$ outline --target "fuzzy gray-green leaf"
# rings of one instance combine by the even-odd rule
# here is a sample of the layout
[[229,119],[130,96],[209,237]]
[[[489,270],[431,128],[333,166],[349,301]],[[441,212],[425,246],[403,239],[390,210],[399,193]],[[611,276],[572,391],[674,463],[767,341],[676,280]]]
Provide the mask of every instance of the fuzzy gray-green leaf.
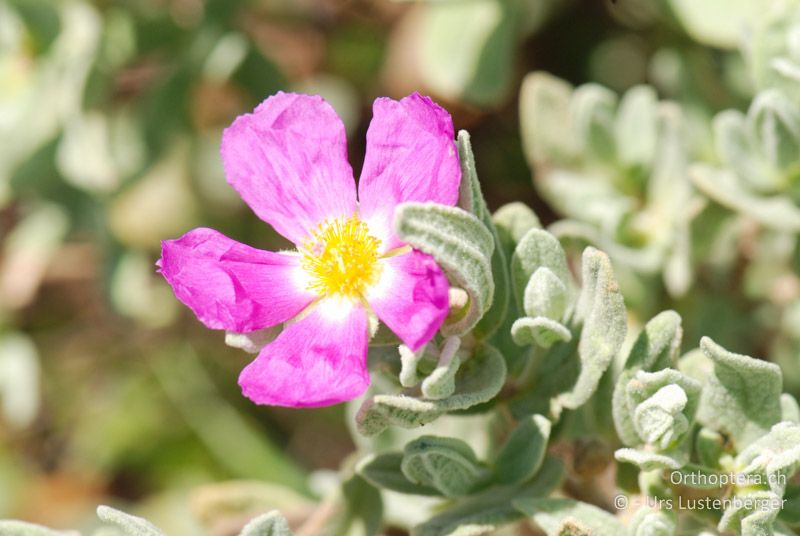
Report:
[[493,235],[477,217],[461,209],[432,203],[402,203],[395,211],[395,229],[401,239],[416,249],[432,255],[437,262],[448,274],[456,285],[464,289],[468,294],[470,299],[466,310],[454,318],[448,318],[440,329],[444,335],[460,335],[472,329],[492,304],[495,286],[492,271],[491,259],[495,244]]
[[676,470],[681,468],[686,463],[685,460],[677,460],[670,455],[657,453],[639,449],[627,448],[623,448],[615,451],[614,456],[617,461],[628,463],[637,466],[643,471],[670,469]]
[[727,509],[720,520],[717,529],[722,532],[730,531],[745,536],[765,536],[773,534],[773,524],[779,512],[780,498],[772,492],[766,491],[755,491],[742,495],[734,496],[731,502],[732,506]]
[[800,406],[795,398],[790,394],[784,392],[781,396],[781,421],[785,421],[800,424]]
[[793,423],[784,422],[774,425],[769,433],[752,443],[737,456],[737,464],[744,467],[743,473],[749,475],[758,475],[762,477],[760,481],[769,483],[771,490],[779,496],[783,496],[786,484],[797,471],[800,461],[800,425]]
[[563,467],[560,461],[554,458],[547,458],[534,479],[522,485],[493,487],[459,501],[412,530],[412,536],[474,536],[492,533],[501,525],[515,521],[523,516],[512,504],[512,500],[528,497],[541,497],[546,496],[559,486],[563,477]]
[[425,398],[430,399],[442,399],[451,396],[455,390],[455,376],[461,363],[457,353],[460,343],[460,339],[456,337],[449,337],[445,342],[441,350],[437,366],[423,381],[421,387],[422,392]]
[[563,317],[567,307],[567,288],[564,282],[547,267],[543,266],[536,270],[530,278],[525,288],[523,305],[525,313],[531,317],[540,316],[560,321]]
[[647,86],[638,86],[629,90],[623,97],[619,105],[615,129],[618,159],[623,163],[629,166],[648,167],[652,161],[656,152],[658,138],[656,114],[657,110],[657,97],[654,90]]
[[596,84],[586,84],[575,89],[571,103],[571,114],[573,130],[578,144],[578,149],[589,158],[596,158],[602,161],[613,161],[617,149],[614,134],[617,97],[611,90]]
[[647,444],[654,444],[662,450],[667,449],[671,443],[684,436],[689,430],[689,422],[683,412],[688,401],[685,391],[678,385],[672,384],[663,387],[635,408],[634,413],[634,424],[639,435]]
[[750,108],[748,117],[752,130],[752,134],[757,143],[762,156],[777,170],[782,170],[792,165],[796,165],[800,154],[800,110],[791,100],[778,90],[765,90],[757,95]]
[[669,310],[660,313],[650,320],[635,341],[625,363],[625,369],[640,369],[651,372],[672,366],[677,358],[681,343],[683,333],[680,315],[673,311]]
[[105,505],[102,505],[97,508],[97,514],[100,519],[105,522],[114,524],[121,528],[126,535],[131,536],[164,536],[163,532],[150,522],[143,518],[131,515]]
[[506,374],[505,361],[496,349],[484,344],[476,349],[474,355],[462,364],[456,377],[454,394],[446,398],[438,400],[425,400],[405,395],[377,395],[363,403],[356,417],[357,428],[361,434],[368,436],[377,435],[390,425],[394,425],[406,428],[415,428],[431,422],[444,413],[450,411],[466,409],[489,400],[496,396],[505,382]]
[[780,194],[765,196],[756,195],[741,185],[735,173],[731,170],[714,168],[708,165],[697,163],[690,168],[690,177],[697,188],[706,195],[724,206],[747,215],[763,225],[786,232],[800,232],[800,209],[789,196]]
[[423,495],[440,495],[439,491],[431,487],[412,482],[403,473],[401,467],[404,455],[400,451],[380,454],[372,454],[359,461],[356,467],[356,472],[371,484],[381,489],[385,489],[406,494]]
[[538,164],[556,161],[569,160],[574,155],[574,140],[570,126],[570,104],[572,88],[569,84],[558,78],[543,72],[534,72],[524,78],[520,91],[520,125],[524,151],[529,162]]
[[399,375],[399,379],[402,386],[408,388],[413,387],[418,384],[420,380],[417,368],[419,364],[423,359],[425,355],[425,347],[420,348],[416,352],[404,345],[400,345],[399,350],[401,365],[401,370]]
[[[666,441],[666,436],[660,435],[657,430],[662,426],[669,428],[660,430],[672,438],[670,443],[684,439],[689,425],[694,419],[698,407],[701,390],[700,383],[674,369],[663,369],[657,372],[649,373],[640,370],[629,383],[626,388],[627,401],[629,409],[633,413],[634,426],[639,436],[646,443],[651,443],[656,435]],[[660,450],[666,450],[668,446],[662,445]]]
[[774,178],[770,176],[769,170],[761,158],[754,154],[747,118],[743,113],[737,110],[726,110],[719,113],[713,120],[714,139],[717,152],[724,163],[748,184],[757,189],[766,189],[773,185]]
[[491,267],[495,288],[491,306],[486,310],[474,330],[474,335],[481,340],[491,336],[502,323],[508,312],[509,302],[511,298],[510,279],[507,264],[507,253],[483,196],[478,178],[469,135],[467,131],[460,130],[457,137],[457,142],[462,174],[459,205],[479,218],[491,233],[495,244],[491,257]]
[[607,255],[589,246],[584,252],[582,260],[582,287],[577,306],[576,319],[583,322],[578,349],[581,367],[576,383],[570,392],[559,395],[558,402],[562,406],[573,409],[584,404],[595,391],[602,376],[620,349],[624,340],[627,327],[626,312],[622,297]]
[[668,367],[675,363],[682,339],[681,317],[673,311],[664,311],[651,319],[636,339],[625,362],[625,367],[617,380],[612,397],[612,412],[616,431],[623,443],[630,446],[637,444],[638,438],[632,422],[631,415],[627,402],[626,391],[628,383],[632,380],[638,370],[653,371]]
[[273,511],[261,515],[251,520],[242,530],[239,536],[293,536],[287,521],[278,511]]
[[714,369],[703,388],[697,418],[700,423],[709,428],[723,432],[731,436],[737,447],[741,449],[768,432],[773,425],[780,421],[781,415],[780,399],[782,387],[782,376],[780,368],[774,364],[730,352],[715,343],[710,338],[706,337],[701,340],[701,348],[705,355],[713,361]]
[[492,220],[497,230],[500,240],[504,247],[510,258],[516,245],[529,230],[542,227],[539,219],[536,215],[528,206],[521,202],[512,202],[500,207],[492,216]]
[[546,267],[568,288],[571,278],[566,261],[566,255],[561,245],[553,235],[541,229],[531,229],[523,237],[516,246],[511,262],[511,273],[513,286],[519,305],[524,304],[525,290],[531,277],[539,268]]
[[675,536],[677,529],[677,517],[674,511],[666,510],[658,510],[645,507],[641,507],[634,515],[630,523],[629,530],[630,536]]
[[494,468],[497,482],[503,484],[516,484],[526,481],[537,472],[544,458],[551,430],[551,422],[541,415],[534,415],[522,421],[512,433],[503,445],[496,457]]
[[704,427],[698,431],[695,441],[695,449],[700,463],[705,466],[711,468],[719,468],[720,458],[724,454],[725,438],[717,432]]
[[515,321],[511,327],[511,334],[514,341],[517,345],[524,346],[535,344],[546,349],[558,342],[569,342],[572,338],[572,333],[562,324],[557,321],[542,317],[530,318],[526,316]]
[[557,534],[564,521],[570,518],[577,520],[581,525],[587,527],[594,536],[617,536],[624,533],[625,529],[619,520],[611,514],[593,505],[565,498],[535,498],[531,499],[520,499],[513,501],[514,506],[530,518],[549,536]]
[[436,489],[444,496],[453,497],[466,495],[487,477],[487,470],[477,459],[469,445],[455,438],[430,436],[423,436],[409,443],[405,447],[401,467],[403,473],[409,481],[419,485]]

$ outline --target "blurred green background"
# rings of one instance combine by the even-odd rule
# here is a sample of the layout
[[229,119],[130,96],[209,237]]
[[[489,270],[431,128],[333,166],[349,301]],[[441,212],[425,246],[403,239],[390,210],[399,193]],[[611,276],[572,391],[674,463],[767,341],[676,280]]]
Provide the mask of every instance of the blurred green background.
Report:
[[[528,203],[546,225],[558,217],[535,193],[519,133],[518,90],[525,73],[544,69],[574,84],[594,81],[620,93],[642,82],[653,85],[661,97],[678,100],[698,127],[694,154],[713,154],[706,122],[723,108],[745,109],[754,92],[738,49],[737,24],[757,10],[759,2],[733,1],[713,24],[689,2],[677,0],[440,0],[427,3],[378,0],[0,0],[0,416],[0,517],[15,517],[59,528],[92,526],[97,503],[132,506],[173,534],[232,533],[237,522],[235,503],[280,505],[288,517],[306,518],[334,471],[354,448],[343,407],[303,410],[256,407],[240,395],[235,378],[252,356],[224,345],[223,334],[206,330],[175,299],[155,270],[161,239],[174,238],[197,226],[212,227],[253,246],[272,249],[286,244],[248,210],[224,180],[219,155],[220,130],[278,89],[321,94],[332,103],[347,125],[350,159],[358,176],[373,98],[384,95],[399,98],[415,90],[430,95],[452,113],[457,128],[470,130],[483,189],[492,210],[512,200]],[[668,305],[688,315],[688,350],[703,332],[738,351],[764,357],[773,352],[773,332],[740,330],[760,310],[738,277],[716,280],[713,273],[707,282],[726,303],[690,296],[675,300],[656,284],[639,318]],[[215,483],[245,479],[229,488]],[[721,208],[708,221],[728,216]]]

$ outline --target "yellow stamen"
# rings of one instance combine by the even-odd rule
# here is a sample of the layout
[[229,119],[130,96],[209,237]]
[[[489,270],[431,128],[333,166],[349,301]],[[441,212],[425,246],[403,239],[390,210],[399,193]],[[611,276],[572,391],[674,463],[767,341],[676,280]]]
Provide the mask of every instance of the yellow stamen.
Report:
[[301,250],[303,257],[301,265],[310,277],[309,289],[323,296],[338,296],[352,298],[361,296],[366,288],[376,282],[380,274],[379,251],[380,241],[370,234],[366,223],[354,216],[345,220],[321,223]]

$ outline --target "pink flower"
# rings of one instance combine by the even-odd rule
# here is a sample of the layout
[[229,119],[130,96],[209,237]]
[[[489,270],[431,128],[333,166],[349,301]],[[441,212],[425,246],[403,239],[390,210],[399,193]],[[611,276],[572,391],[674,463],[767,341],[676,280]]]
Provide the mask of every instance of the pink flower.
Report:
[[278,93],[265,101],[251,114],[240,116],[223,134],[221,152],[227,180],[259,217],[296,245],[296,251],[275,253],[254,249],[207,228],[195,229],[177,240],[163,241],[159,267],[178,298],[209,328],[243,333],[285,323],[283,331],[242,372],[238,381],[245,395],[256,403],[297,407],[330,405],[354,398],[364,393],[370,381],[366,363],[370,317],[377,316],[413,351],[432,339],[448,312],[448,280],[431,257],[408,246],[393,231],[393,211],[400,202],[413,201],[455,205],[461,176],[450,115],[428,98],[415,93],[399,101],[379,97],[374,103],[372,121],[368,129],[366,156],[356,196],[356,185],[347,159],[345,128],[333,109],[319,96]]

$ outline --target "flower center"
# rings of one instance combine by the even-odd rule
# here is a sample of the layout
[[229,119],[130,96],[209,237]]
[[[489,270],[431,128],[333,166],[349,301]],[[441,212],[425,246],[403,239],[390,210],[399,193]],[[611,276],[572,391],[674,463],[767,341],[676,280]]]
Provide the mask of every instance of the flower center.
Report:
[[326,221],[318,226],[301,250],[303,256],[301,266],[311,277],[309,289],[326,296],[337,295],[352,298],[360,296],[366,287],[376,282],[380,272],[379,256],[378,249],[381,242],[370,234],[366,223],[354,216],[345,220]]

